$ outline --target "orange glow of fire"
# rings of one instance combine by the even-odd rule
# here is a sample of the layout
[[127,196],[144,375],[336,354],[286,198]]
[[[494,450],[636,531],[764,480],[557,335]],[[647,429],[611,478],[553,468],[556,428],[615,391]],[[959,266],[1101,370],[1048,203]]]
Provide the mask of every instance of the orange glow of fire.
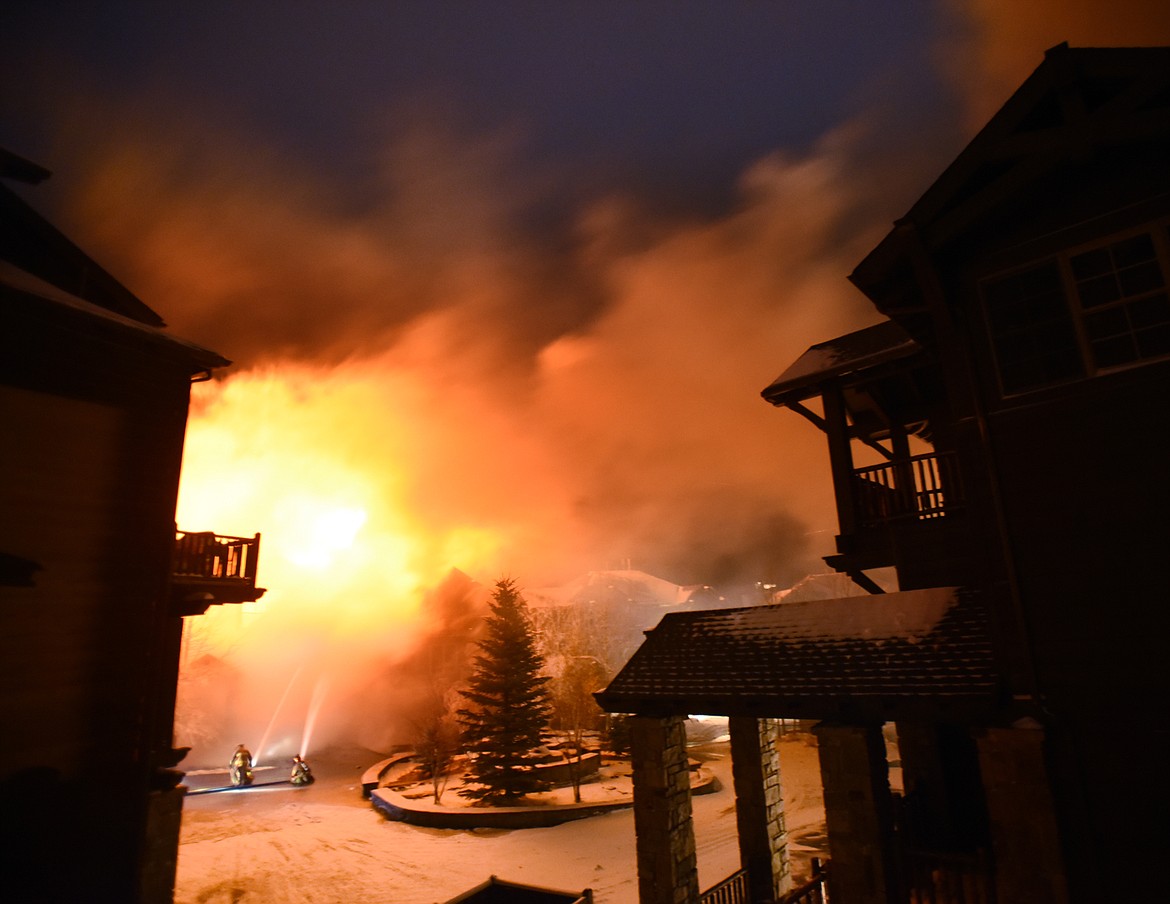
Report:
[[[502,541],[491,525],[423,523],[404,496],[411,467],[403,437],[416,427],[397,409],[383,375],[352,368],[329,371],[289,366],[277,369],[239,374],[225,381],[196,386],[188,430],[177,515],[179,528],[240,536],[262,535],[258,583],[269,590],[252,612],[280,612],[312,630],[320,627],[330,639],[353,643],[379,624],[385,631],[414,624],[422,594],[452,568],[489,567]],[[219,654],[233,648],[249,625],[235,606],[215,607],[190,627],[203,646]]]

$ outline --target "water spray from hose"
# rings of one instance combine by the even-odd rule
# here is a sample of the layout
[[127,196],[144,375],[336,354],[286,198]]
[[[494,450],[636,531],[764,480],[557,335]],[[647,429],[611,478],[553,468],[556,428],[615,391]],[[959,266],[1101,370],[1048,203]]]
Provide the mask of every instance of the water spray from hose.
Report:
[[287,699],[292,688],[304,667],[303,662],[293,674],[273,713],[256,750],[252,766],[258,766],[265,751],[268,740],[277,718]]
[[305,731],[299,753],[302,758],[306,755],[317,718],[328,691],[328,681],[323,677],[318,679],[314,689],[306,719]]

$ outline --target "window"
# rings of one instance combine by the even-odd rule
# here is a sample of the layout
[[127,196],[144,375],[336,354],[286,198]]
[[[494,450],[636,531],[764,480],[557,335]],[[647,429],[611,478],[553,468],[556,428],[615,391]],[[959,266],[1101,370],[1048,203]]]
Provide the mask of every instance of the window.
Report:
[[1096,249],[1071,256],[1070,265],[1087,337],[1095,364],[1100,368],[1114,367],[1140,360],[1170,354],[1170,300],[1151,234],[1143,234]]
[[1002,390],[1008,394],[1085,376],[1078,337],[1065,297],[1060,272],[1056,262],[1051,261],[985,285],[984,300],[999,368]]
[[1084,250],[1073,251],[983,283],[983,301],[1003,393],[1009,395],[1077,379],[1146,360],[1170,356],[1170,295],[1167,291],[1168,235],[1145,232]]

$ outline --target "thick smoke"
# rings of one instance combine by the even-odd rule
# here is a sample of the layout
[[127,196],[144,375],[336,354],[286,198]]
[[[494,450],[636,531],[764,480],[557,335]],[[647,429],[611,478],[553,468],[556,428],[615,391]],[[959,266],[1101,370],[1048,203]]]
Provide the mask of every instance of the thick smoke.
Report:
[[[192,422],[193,450],[205,425],[273,460],[339,457],[375,486],[393,477],[400,504],[430,536],[468,525],[494,535],[498,567],[543,583],[622,560],[651,565],[677,582],[797,579],[825,550],[809,546],[805,534],[832,526],[819,436],[805,422],[768,408],[758,397],[763,386],[812,342],[871,322],[875,316],[843,277],[881,230],[856,213],[873,202],[872,182],[855,179],[862,128],[833,133],[804,158],[775,155],[757,162],[742,175],[737,206],[718,217],[661,217],[633,197],[608,196],[563,213],[559,236],[526,232],[533,190],[501,142],[405,135],[384,151],[386,185],[357,212],[329,203],[330,184],[263,154],[218,160],[212,143],[192,165],[185,161],[186,135],[160,139],[111,141],[96,159],[79,212],[115,271],[164,312],[173,330],[231,356],[237,367],[199,399]],[[449,561],[440,566],[468,568],[481,563]]]
[[[394,191],[359,215],[322,211],[320,186],[267,187],[212,179],[176,180],[164,162],[137,161],[138,175],[156,188],[130,197],[112,189],[123,162],[114,154],[97,170],[85,210],[131,205],[126,217],[106,218],[102,241],[139,292],[165,311],[173,329],[237,358],[227,377],[198,388],[192,414],[179,514],[183,527],[239,534],[261,531],[265,612],[246,625],[237,610],[209,613],[201,630],[243,667],[255,727],[279,707],[297,721],[327,673],[331,706],[317,731],[385,740],[388,701],[422,680],[413,665],[433,659],[438,637],[465,636],[456,625],[482,601],[482,594],[465,593],[443,611],[428,594],[455,567],[485,584],[506,573],[530,588],[565,582],[584,571],[632,565],[678,583],[792,583],[832,550],[833,518],[821,436],[800,418],[768,407],[758,392],[811,343],[871,322],[875,316],[843,276],[881,232],[857,212],[875,199],[849,176],[862,141],[848,128],[800,159],[777,154],[754,164],[742,177],[737,207],[717,217],[658,217],[635,197],[603,196],[572,214],[561,237],[527,236],[489,171],[477,188],[445,162],[401,180],[427,182],[433,198],[465,198],[475,212],[453,235],[414,226]],[[414,718],[404,701],[390,722],[405,732]]]
[[728,209],[689,212],[684,198],[667,212],[629,187],[590,197],[567,189],[575,175],[530,165],[520,136],[465,134],[424,111],[405,111],[372,147],[362,173],[321,172],[259,143],[243,129],[212,125],[195,110],[160,129],[149,99],[129,112],[88,101],[69,115],[70,128],[90,134],[85,159],[55,162],[79,189],[62,225],[186,336],[236,360],[229,373],[198,389],[192,413],[179,517],[186,529],[262,535],[261,582],[270,588],[261,615],[230,608],[205,616],[188,649],[189,674],[231,663],[236,687],[227,704],[251,744],[270,720],[296,746],[322,693],[330,700],[317,731],[382,745],[419,716],[411,708],[433,684],[447,682],[482,610],[483,586],[506,574],[528,587],[565,582],[583,571],[630,564],[679,583],[794,582],[831,552],[835,521],[822,437],[803,419],[763,404],[758,392],[810,344],[873,323],[877,316],[844,277],[1052,45],[1170,41],[1162,3],[1039,5],[973,0],[952,5],[954,30],[938,43],[940,65],[963,95],[948,109],[914,110],[914,96],[881,97],[877,107],[798,154],[779,151],[745,166]]

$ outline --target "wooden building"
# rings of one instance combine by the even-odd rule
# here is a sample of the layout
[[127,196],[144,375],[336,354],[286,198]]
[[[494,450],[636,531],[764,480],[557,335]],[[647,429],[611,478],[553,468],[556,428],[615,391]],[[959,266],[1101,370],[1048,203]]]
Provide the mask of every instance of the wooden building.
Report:
[[[1110,902],[1160,900],[1168,884],[1160,865],[1170,804],[1165,716],[1170,674],[1163,651],[1168,595],[1162,564],[1170,543],[1170,403],[1170,48],[1074,49],[1058,45],[850,276],[886,321],[813,347],[763,392],[765,400],[799,413],[826,433],[838,514],[837,552],[826,561],[871,592],[871,596],[666,617],[598,699],[608,711],[635,713],[644,774],[636,786],[642,902],[696,901],[689,800],[654,770],[678,758],[676,723],[687,712],[731,715],[742,857],[756,901],[773,899],[785,888],[783,818],[763,789],[775,767],[767,719],[817,718],[834,902]],[[882,725],[895,722],[906,794],[890,794]],[[866,572],[893,565],[900,591],[883,594]]]
[[[0,706],[0,897],[17,902],[171,902],[183,796],[177,765],[186,751],[173,748],[172,728],[183,618],[216,603],[256,599],[255,568],[259,537],[189,541],[175,531],[175,508],[191,384],[230,362],[212,352],[166,334],[162,320],[5,185],[0,189]],[[0,150],[0,178],[35,183],[48,176],[47,170]]]

